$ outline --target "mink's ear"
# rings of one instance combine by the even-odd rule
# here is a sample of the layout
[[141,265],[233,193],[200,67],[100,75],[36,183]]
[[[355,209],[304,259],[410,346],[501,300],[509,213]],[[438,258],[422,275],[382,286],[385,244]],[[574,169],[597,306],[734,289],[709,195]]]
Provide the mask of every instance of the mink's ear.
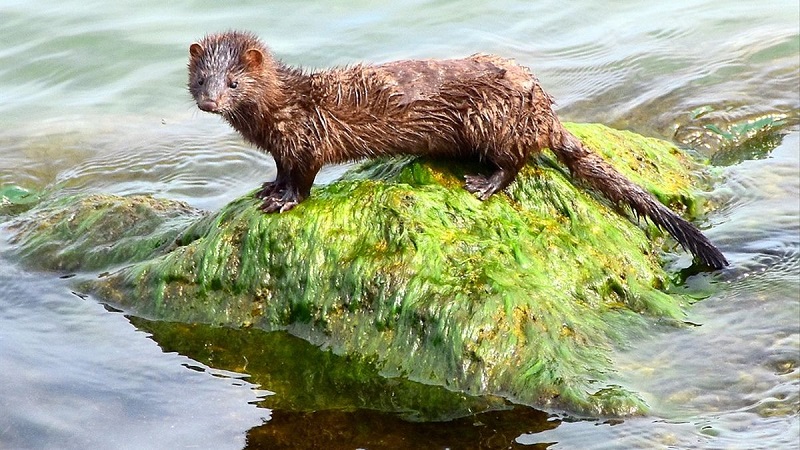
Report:
[[244,59],[246,63],[248,68],[252,69],[256,69],[260,68],[263,63],[264,59],[264,55],[260,50],[255,48],[251,48],[245,52]]
[[199,58],[203,51],[203,47],[198,43],[195,42],[190,45],[189,50],[190,56],[193,58]]

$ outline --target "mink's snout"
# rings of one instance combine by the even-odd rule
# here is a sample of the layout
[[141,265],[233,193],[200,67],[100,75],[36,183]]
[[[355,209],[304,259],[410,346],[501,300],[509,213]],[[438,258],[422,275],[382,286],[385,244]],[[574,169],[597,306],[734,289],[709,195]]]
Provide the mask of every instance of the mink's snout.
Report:
[[198,108],[206,112],[215,113],[219,113],[219,102],[216,100],[208,98],[198,99],[197,104]]

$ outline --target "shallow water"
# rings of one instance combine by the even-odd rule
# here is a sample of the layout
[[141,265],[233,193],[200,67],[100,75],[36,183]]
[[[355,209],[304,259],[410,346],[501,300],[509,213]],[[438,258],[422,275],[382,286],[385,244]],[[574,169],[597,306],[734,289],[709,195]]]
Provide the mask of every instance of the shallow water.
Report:
[[[197,351],[166,345],[153,330],[71,290],[68,278],[33,272],[3,258],[0,268],[0,448],[240,448],[244,446],[294,448],[509,448],[796,448],[800,439],[800,166],[800,9],[796,2],[677,1],[668,3],[519,1],[471,2],[419,1],[381,5],[374,2],[170,2],[6,1],[0,7],[0,185],[59,196],[77,192],[148,193],[212,210],[249,191],[275,174],[270,160],[248,147],[222,122],[195,109],[184,87],[187,44],[207,32],[243,27],[259,33],[286,62],[313,67],[402,58],[462,56],[483,50],[512,57],[533,68],[567,120],[599,122],[674,141],[719,164],[713,171],[721,180],[706,196],[717,207],[702,225],[733,263],[731,268],[718,274],[694,274],[676,289],[705,298],[690,309],[688,320],[696,325],[678,329],[658,326],[615,355],[620,383],[643,394],[652,408],[651,416],[621,421],[567,420],[524,407],[424,424],[359,406],[327,411],[294,411],[274,406],[268,380],[250,380],[245,365],[227,364]],[[685,253],[668,253],[666,260],[676,273],[690,264]],[[317,182],[333,180],[340,169],[328,168]],[[357,385],[346,394],[359,397]]]

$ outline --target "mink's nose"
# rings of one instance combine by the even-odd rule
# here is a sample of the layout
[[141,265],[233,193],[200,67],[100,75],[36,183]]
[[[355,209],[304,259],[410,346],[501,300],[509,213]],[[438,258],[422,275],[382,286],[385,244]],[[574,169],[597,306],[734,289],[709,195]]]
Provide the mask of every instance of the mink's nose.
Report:
[[218,112],[219,105],[217,101],[207,98],[202,100],[197,103],[198,106],[202,111],[214,113]]

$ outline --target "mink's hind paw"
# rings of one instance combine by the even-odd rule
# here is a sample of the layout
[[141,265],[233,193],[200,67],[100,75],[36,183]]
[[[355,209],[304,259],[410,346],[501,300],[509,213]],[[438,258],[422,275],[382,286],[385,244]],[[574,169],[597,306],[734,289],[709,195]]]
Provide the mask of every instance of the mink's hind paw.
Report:
[[495,192],[496,188],[489,179],[481,175],[466,175],[465,178],[466,182],[465,186],[466,190],[475,195],[482,200],[486,200]]

